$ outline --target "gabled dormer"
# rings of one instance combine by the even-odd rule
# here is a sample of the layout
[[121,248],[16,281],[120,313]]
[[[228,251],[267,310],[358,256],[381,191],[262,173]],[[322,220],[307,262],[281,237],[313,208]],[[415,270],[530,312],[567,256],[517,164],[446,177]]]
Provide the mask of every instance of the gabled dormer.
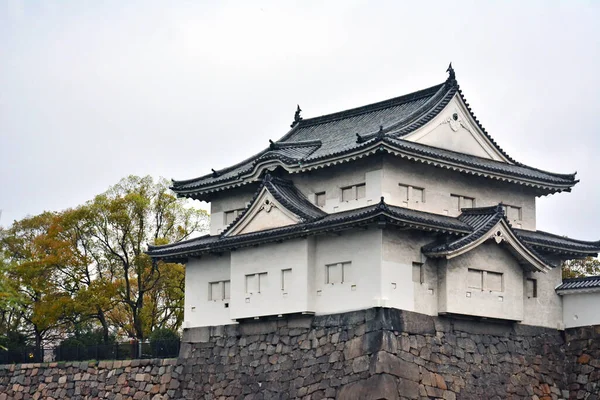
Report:
[[247,208],[239,216],[225,231],[222,235],[223,238],[244,234],[278,228],[316,220],[326,215],[320,208],[312,204],[290,181],[266,174],[259,189]]

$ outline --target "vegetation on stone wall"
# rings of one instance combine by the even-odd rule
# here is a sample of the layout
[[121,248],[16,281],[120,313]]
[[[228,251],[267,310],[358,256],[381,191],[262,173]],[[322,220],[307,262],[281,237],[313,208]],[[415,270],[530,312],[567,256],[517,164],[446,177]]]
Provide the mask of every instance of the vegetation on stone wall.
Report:
[[151,177],[129,176],[82,206],[60,212],[46,212],[16,221],[8,228],[0,230],[0,337],[15,337],[20,334],[39,349],[44,342],[55,343],[69,336],[85,336],[97,331],[104,342],[110,342],[114,335],[141,340],[147,338],[152,331],[161,328],[176,330],[182,325],[184,290],[184,267],[179,264],[154,263],[144,252],[148,244],[162,244],[184,240],[208,228],[208,214],[203,210],[193,208],[169,192],[167,180],[154,181]]

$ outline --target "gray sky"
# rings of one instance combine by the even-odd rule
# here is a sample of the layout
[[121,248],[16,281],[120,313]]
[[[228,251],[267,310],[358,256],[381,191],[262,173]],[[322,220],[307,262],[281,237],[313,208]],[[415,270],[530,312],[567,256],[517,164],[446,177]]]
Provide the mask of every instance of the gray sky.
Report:
[[256,2],[49,1],[3,1],[0,7],[0,203],[4,227],[16,219],[45,210],[59,210],[81,204],[128,174],[160,176],[179,179],[192,178],[230,165],[260,150],[286,133],[298,102],[306,118],[393,97],[443,82],[448,61],[452,61],[463,92],[486,129],[514,159],[538,168],[565,173],[577,171],[580,182],[572,192],[541,198],[538,202],[538,228],[582,239],[600,239],[600,179],[598,156],[600,145],[600,23],[600,1],[485,2],[402,2],[398,1]]

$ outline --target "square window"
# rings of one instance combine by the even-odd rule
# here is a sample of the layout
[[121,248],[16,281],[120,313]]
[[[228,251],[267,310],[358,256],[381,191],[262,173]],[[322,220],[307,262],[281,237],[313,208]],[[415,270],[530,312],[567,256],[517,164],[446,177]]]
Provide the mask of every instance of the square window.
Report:
[[366,186],[365,184],[361,184],[356,186],[357,193],[356,195],[356,199],[366,198]]
[[495,272],[486,272],[484,280],[485,280],[485,286],[486,290],[499,292],[503,292],[503,274]]
[[422,203],[425,202],[425,193],[423,188],[419,188],[413,187],[412,190],[412,196],[411,200]]
[[224,294],[223,299],[225,300],[229,300],[230,298],[230,281],[225,281],[223,282]]
[[236,211],[234,210],[230,211],[225,212],[225,224],[228,225],[232,223],[235,220],[236,216]]
[[526,294],[528,298],[537,298],[537,280],[535,279],[527,279],[526,282]]
[[218,300],[222,300],[222,295],[223,295],[221,286],[221,282],[213,282],[209,283],[209,300],[215,301]]
[[413,262],[412,265],[412,281],[416,283],[420,283],[420,284],[424,282],[424,277],[423,264],[418,262]]
[[338,263],[334,264],[331,264],[326,266],[326,284],[329,284],[342,283],[343,279],[342,265]]
[[316,205],[320,207],[324,207],[326,203],[326,192],[315,193],[315,199]]
[[281,290],[285,292],[286,292],[291,288],[292,270],[293,269],[285,269],[281,271]]
[[474,199],[472,198],[467,197],[463,197],[462,200],[461,208],[473,208],[474,206]]
[[341,263],[342,273],[342,283],[348,282],[352,282],[353,280],[351,264],[350,262],[343,262],[345,263]]
[[252,274],[250,275],[246,275],[245,280],[246,293],[248,294],[253,293],[257,293],[258,291],[258,278],[256,274]]
[[468,287],[471,288],[482,290],[483,286],[483,271],[474,269],[468,269]]
[[400,200],[403,201],[407,201],[409,200],[409,196],[408,191],[409,191],[409,187],[406,185],[399,184],[399,188],[400,194],[399,192]]
[[258,276],[258,293],[265,292],[268,287],[267,273],[259,273]]
[[354,187],[345,187],[347,188],[342,188],[342,200],[343,202],[347,202],[351,200],[354,200]]
[[456,195],[451,195],[451,203],[452,209],[460,211],[460,196]]

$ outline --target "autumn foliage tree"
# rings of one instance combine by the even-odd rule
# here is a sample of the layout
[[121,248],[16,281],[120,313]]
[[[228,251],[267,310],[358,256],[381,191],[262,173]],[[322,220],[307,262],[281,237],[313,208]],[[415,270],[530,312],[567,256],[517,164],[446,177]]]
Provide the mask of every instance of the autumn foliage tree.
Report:
[[38,347],[51,335],[62,336],[78,327],[85,326],[98,327],[102,332],[103,341],[108,342],[110,332],[138,339],[145,339],[156,328],[179,329],[183,317],[184,267],[179,264],[154,263],[144,252],[148,244],[162,244],[183,240],[198,232],[206,231],[209,217],[205,211],[193,208],[171,193],[165,180],[154,181],[151,177],[128,176],[89,202],[76,208],[57,213],[47,212],[15,222],[11,227],[0,231],[0,316],[2,324],[0,336],[16,330],[28,334]]
[[563,279],[584,277],[587,276],[600,275],[600,261],[596,258],[592,257],[588,257],[583,259],[576,259],[563,262],[562,269],[563,275]]

